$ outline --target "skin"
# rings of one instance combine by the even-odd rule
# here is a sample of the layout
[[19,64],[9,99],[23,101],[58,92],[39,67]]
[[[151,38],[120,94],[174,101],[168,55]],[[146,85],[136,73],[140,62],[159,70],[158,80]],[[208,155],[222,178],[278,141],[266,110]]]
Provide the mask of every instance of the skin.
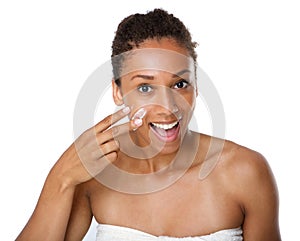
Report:
[[[244,240],[265,241],[281,241],[278,223],[278,196],[275,181],[268,163],[262,155],[256,152],[229,141],[225,141],[221,154],[215,167],[204,180],[199,180],[198,175],[202,164],[207,160],[209,147],[213,137],[186,130],[186,135],[199,139],[199,144],[196,155],[190,167],[180,179],[165,189],[155,192],[136,195],[119,192],[108,188],[97,181],[83,166],[80,160],[74,142],[64,153],[49,173],[34,213],[19,236],[16,240],[82,240],[89,227],[93,215],[99,223],[103,223],[134,228],[157,236],[164,235],[176,237],[197,236],[204,235],[224,229],[243,227]],[[108,116],[94,127],[82,134],[78,141],[81,150],[89,150],[91,131],[95,129],[97,134],[98,145],[103,152],[104,157],[88,158],[92,164],[96,164],[95,175],[106,167],[105,157],[116,166],[131,173],[152,173],[169,165],[175,156],[181,143],[179,139],[167,144],[156,157],[140,160],[130,157],[120,151],[119,147],[123,143],[118,143],[113,137],[113,130],[107,130],[110,126],[112,116]],[[135,125],[133,121],[114,128],[118,136],[130,130],[131,138],[140,146],[147,145],[149,141],[149,121],[171,121],[175,119],[174,114],[168,109],[155,105],[149,105],[147,114],[140,126]],[[138,74],[154,76],[153,80],[146,80],[151,84],[158,84],[168,88],[172,88],[184,98],[188,104],[189,108],[182,110],[188,113],[193,110],[197,93],[194,87],[179,89],[174,88],[180,79],[174,79],[170,73],[152,70],[142,71]],[[133,81],[128,80],[137,72],[124,76],[121,80],[121,88],[113,84],[113,96],[117,105],[124,104],[124,96],[144,82],[145,78],[138,78]],[[163,48],[187,55],[187,51],[172,40],[164,38],[159,41],[155,40],[147,40],[139,48]],[[134,113],[124,113],[120,110],[113,118],[117,120]],[[182,127],[187,124],[190,118],[188,114],[183,117],[186,122]],[[212,153],[209,158],[215,158],[216,153]],[[131,130],[137,128],[136,132]]]

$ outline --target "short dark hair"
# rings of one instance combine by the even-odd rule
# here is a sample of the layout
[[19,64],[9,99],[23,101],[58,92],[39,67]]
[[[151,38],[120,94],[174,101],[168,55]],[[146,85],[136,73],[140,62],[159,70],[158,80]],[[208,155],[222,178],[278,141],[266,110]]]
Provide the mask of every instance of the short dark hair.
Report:
[[196,61],[197,55],[195,49],[197,43],[192,41],[191,35],[189,31],[182,22],[182,21],[166,11],[162,9],[155,9],[145,14],[134,14],[127,17],[121,21],[116,32],[112,45],[112,58],[113,72],[116,84],[120,85],[120,75],[123,58],[117,56],[123,53],[139,47],[139,44],[148,39],[156,39],[158,40],[164,37],[174,39],[178,44],[187,49],[190,55],[193,59],[196,66]]

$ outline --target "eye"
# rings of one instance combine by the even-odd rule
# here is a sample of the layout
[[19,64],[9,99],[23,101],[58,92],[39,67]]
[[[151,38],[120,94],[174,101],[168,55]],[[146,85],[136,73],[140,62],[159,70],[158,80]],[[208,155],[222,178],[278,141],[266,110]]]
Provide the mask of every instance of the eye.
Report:
[[153,89],[150,85],[144,84],[138,87],[138,91],[142,93],[148,93],[152,91],[153,91]]
[[185,80],[181,80],[175,84],[174,87],[176,89],[180,89],[185,88],[190,84]]

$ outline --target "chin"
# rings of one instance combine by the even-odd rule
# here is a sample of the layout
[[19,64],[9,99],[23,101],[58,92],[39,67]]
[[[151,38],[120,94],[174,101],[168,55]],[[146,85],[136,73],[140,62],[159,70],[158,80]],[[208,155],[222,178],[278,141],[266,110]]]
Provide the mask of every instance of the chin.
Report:
[[171,143],[167,143],[161,148],[159,154],[157,155],[169,155],[176,154],[178,151],[180,147],[180,141],[176,141],[178,142]]
[[160,129],[156,126],[150,125],[149,132],[149,136],[151,140],[151,144],[157,151],[159,156],[160,155],[168,155],[176,153],[179,150],[182,140],[181,126],[179,122],[171,129],[166,131],[158,130],[156,129]]

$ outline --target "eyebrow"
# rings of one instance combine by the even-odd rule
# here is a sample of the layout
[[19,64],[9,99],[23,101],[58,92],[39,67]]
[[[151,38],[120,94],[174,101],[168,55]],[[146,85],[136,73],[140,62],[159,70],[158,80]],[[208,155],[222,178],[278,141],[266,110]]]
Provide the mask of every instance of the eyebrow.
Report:
[[186,73],[190,73],[191,71],[189,69],[185,69],[183,70],[182,70],[175,74],[173,74],[173,77],[177,77],[182,75]]
[[141,78],[149,80],[153,80],[154,78],[154,76],[149,75],[145,75],[137,74],[139,75],[135,75],[130,79],[133,80],[135,78]]
[[[154,78],[154,76],[150,75],[136,74],[138,75],[134,75],[131,79],[132,80],[135,78],[142,78],[148,80],[153,80]],[[182,75],[186,73],[190,73],[191,71],[189,69],[186,69],[182,70],[178,72],[177,73],[172,75],[173,78],[175,78]]]

